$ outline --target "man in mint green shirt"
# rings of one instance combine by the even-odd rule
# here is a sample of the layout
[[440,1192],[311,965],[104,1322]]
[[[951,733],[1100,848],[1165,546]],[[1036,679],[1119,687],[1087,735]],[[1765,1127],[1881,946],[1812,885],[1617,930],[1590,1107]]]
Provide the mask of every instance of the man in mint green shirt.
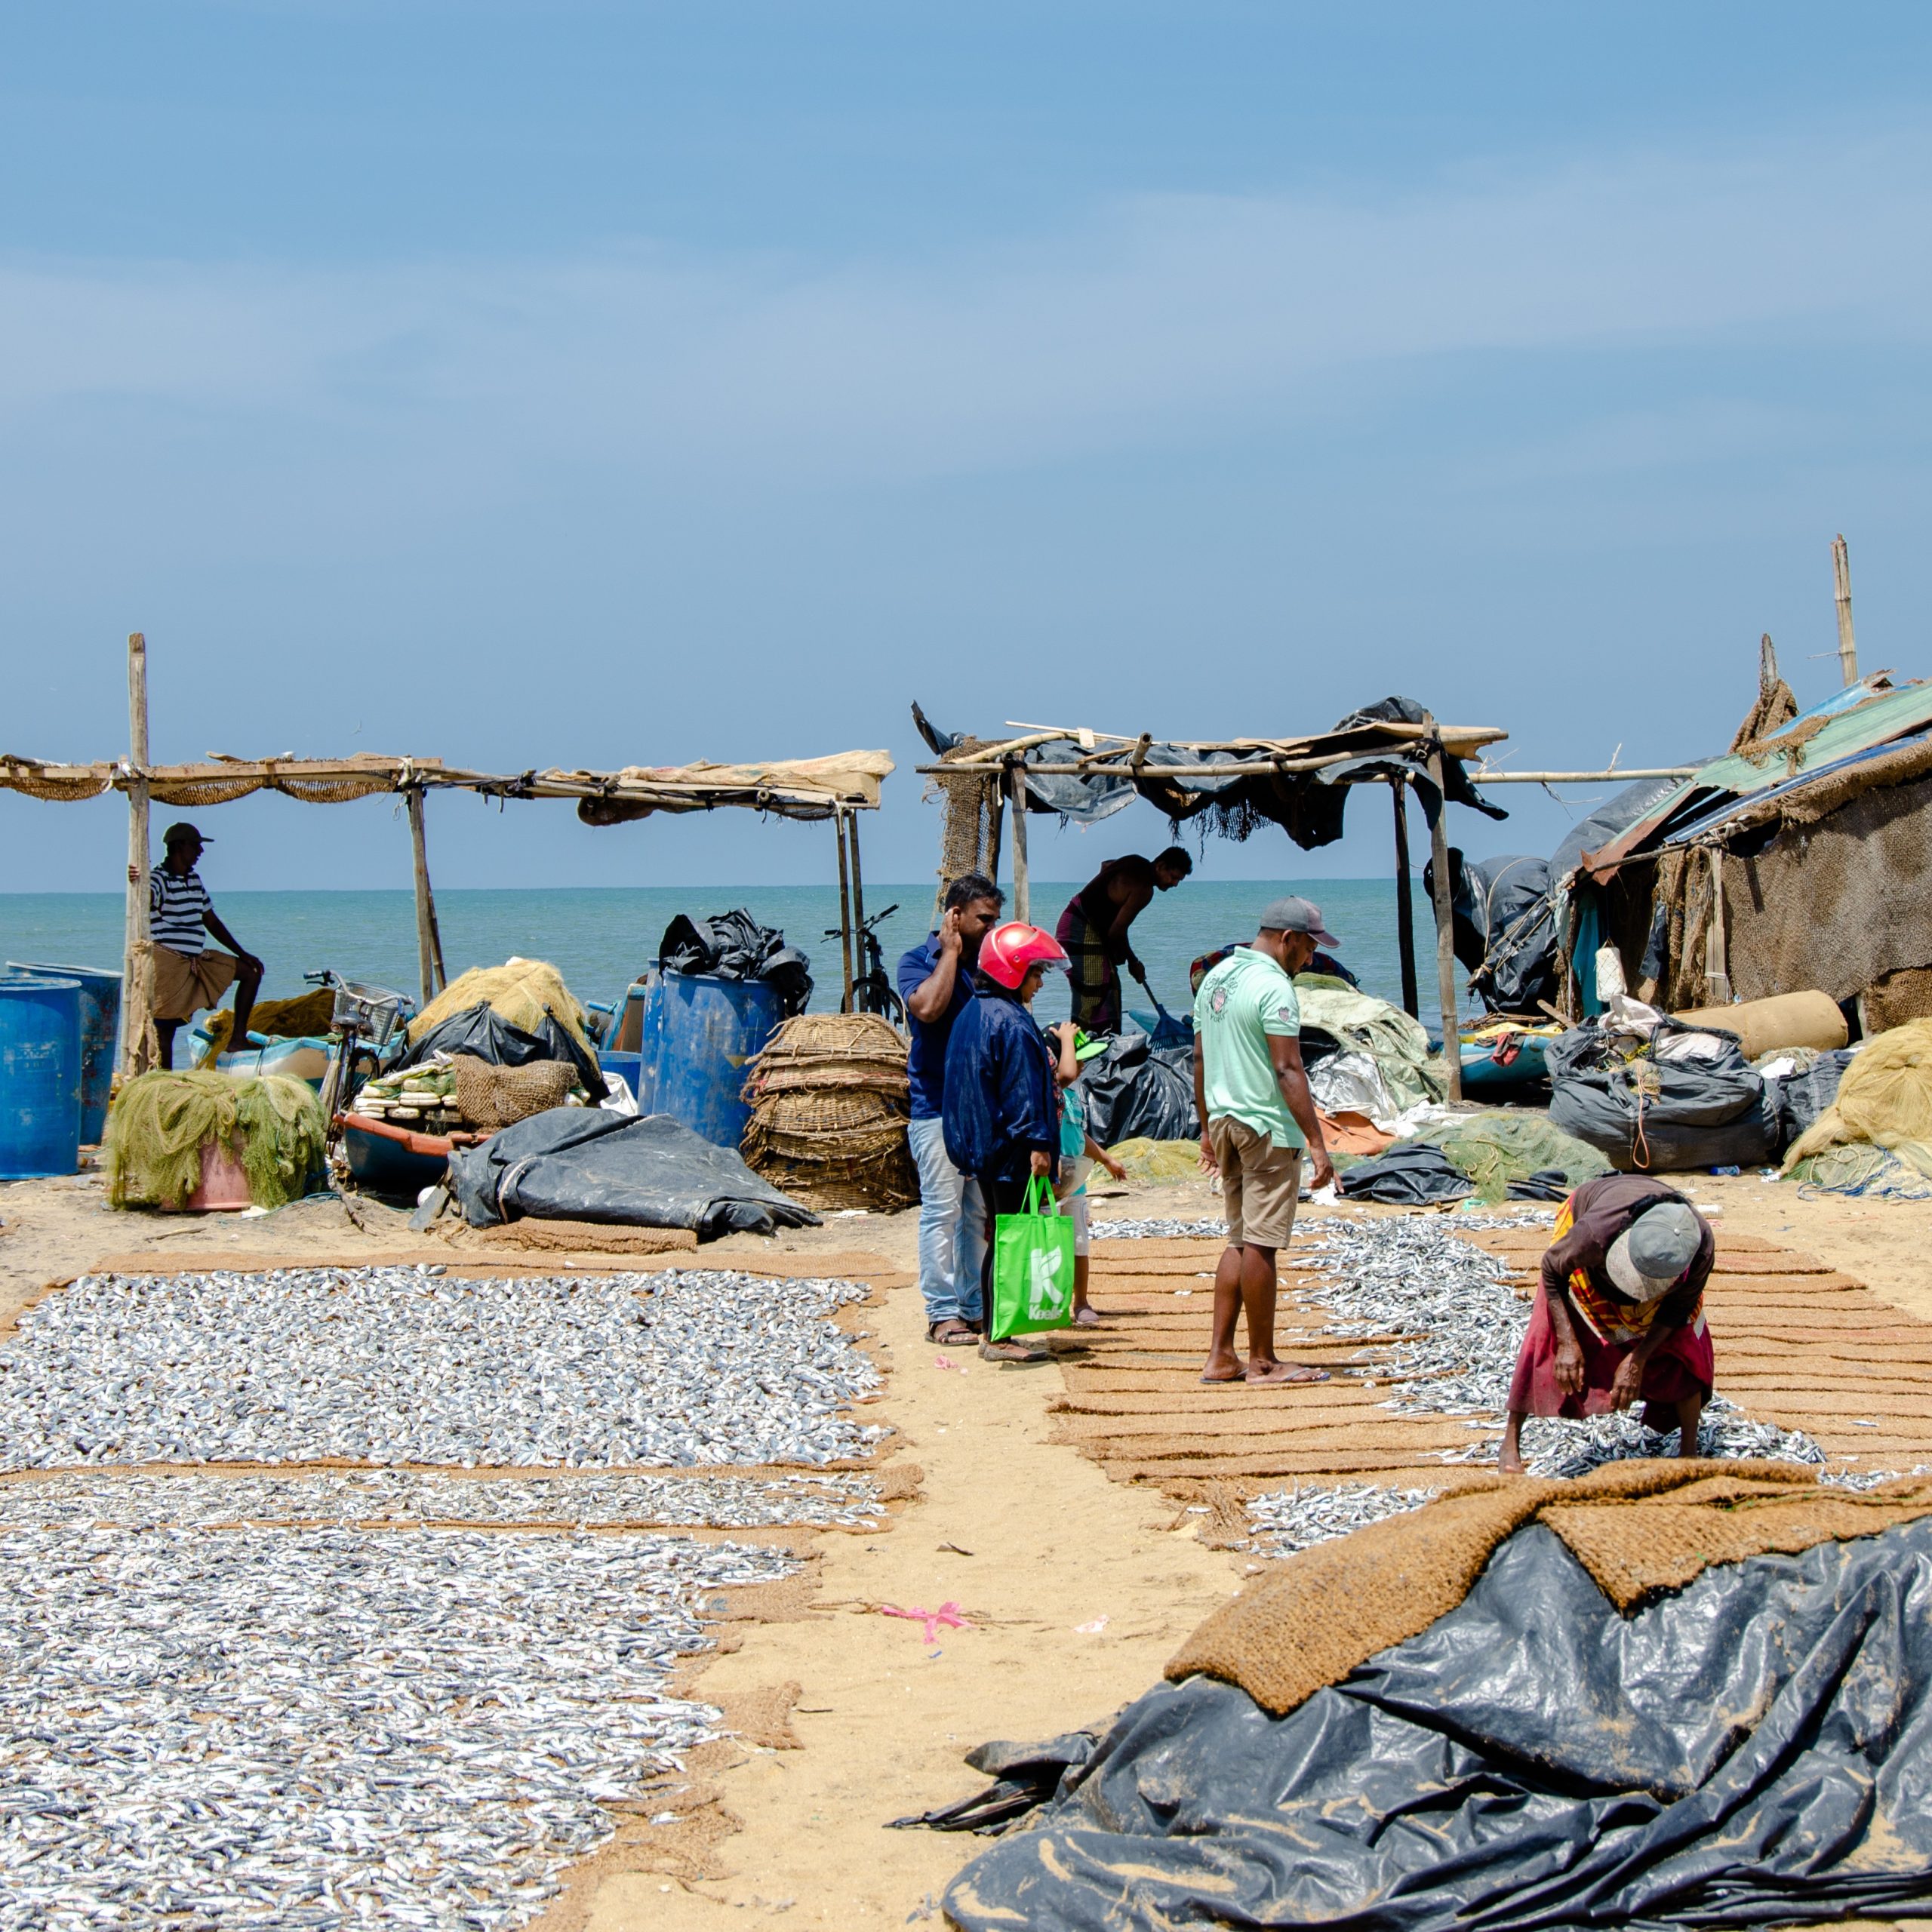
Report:
[[[1273,1351],[1278,1253],[1291,1238],[1304,1150],[1312,1154],[1311,1184],[1319,1188],[1334,1178],[1300,1057],[1299,1006],[1292,980],[1320,947],[1340,945],[1323,928],[1319,907],[1302,898],[1286,896],[1266,906],[1252,945],[1238,948],[1204,977],[1194,1001],[1194,1079],[1204,1171],[1220,1174],[1229,1241],[1216,1271],[1212,1342],[1201,1381],[1268,1385],[1326,1381],[1323,1370],[1281,1361]],[[1234,1348],[1237,1322],[1245,1314],[1250,1351],[1244,1366]]]

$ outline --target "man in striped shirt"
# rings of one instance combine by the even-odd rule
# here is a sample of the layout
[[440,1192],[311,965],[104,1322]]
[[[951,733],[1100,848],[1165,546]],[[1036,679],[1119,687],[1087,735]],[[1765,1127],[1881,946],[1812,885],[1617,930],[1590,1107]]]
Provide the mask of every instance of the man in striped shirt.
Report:
[[[149,924],[154,947],[154,1018],[160,1068],[172,1068],[174,1039],[180,1025],[203,1009],[216,1007],[231,983],[236,988],[231,1041],[238,1051],[245,1044],[248,1023],[264,970],[262,961],[245,951],[215,912],[209,894],[195,869],[206,843],[195,826],[184,822],[169,826],[164,835],[165,857],[149,874]],[[226,954],[206,947],[204,936],[210,934],[232,951]],[[138,882],[137,869],[129,867],[130,882]]]

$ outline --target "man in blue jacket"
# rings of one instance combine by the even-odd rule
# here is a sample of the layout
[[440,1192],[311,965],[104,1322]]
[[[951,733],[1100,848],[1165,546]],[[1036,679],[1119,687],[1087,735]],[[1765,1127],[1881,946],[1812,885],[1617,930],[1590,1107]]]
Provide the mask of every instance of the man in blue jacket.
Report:
[[947,1157],[941,1118],[948,1044],[957,1018],[973,1002],[972,973],[985,935],[999,923],[1003,896],[992,881],[974,872],[955,880],[946,894],[940,927],[923,943],[903,953],[897,966],[897,987],[906,1005],[911,1038],[908,1062],[911,1117],[907,1137],[920,1180],[919,1278],[931,1343],[956,1346],[971,1344],[980,1323],[980,1244],[986,1214],[977,1180]]
[[[992,1230],[997,1216],[1023,1212],[1029,1182],[1036,1177],[1053,1182],[1060,1138],[1060,1106],[1054,1075],[1055,1055],[1029,1011],[1049,965],[1066,966],[1069,957],[1054,937],[1029,924],[1014,921],[996,928],[982,943],[973,979],[974,997],[955,1022],[947,1051],[943,1122],[946,1152],[957,1168],[976,1177],[985,1208],[986,1244],[980,1276],[980,1303],[989,1337],[992,1318]],[[999,1343],[982,1338],[979,1352],[988,1360],[1024,1361],[1045,1359],[1047,1351],[1014,1338]]]

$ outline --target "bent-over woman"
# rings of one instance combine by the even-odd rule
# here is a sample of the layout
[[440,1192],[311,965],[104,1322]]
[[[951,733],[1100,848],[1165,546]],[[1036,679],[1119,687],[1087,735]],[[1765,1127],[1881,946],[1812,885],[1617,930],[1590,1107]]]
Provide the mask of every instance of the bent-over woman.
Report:
[[1710,1226],[1682,1195],[1660,1181],[1641,1175],[1611,1175],[1583,1183],[1564,1204],[1542,1262],[1540,1283],[1509,1391],[1500,1466],[1507,1474],[1523,1471],[1519,1433],[1525,1416],[1582,1417],[1644,1404],[1643,1425],[1653,1429],[1678,1429],[1680,1457],[1696,1456],[1701,1413],[1713,1389],[1714,1352],[1703,1314],[1703,1291],[1714,1263],[1715,1239]]

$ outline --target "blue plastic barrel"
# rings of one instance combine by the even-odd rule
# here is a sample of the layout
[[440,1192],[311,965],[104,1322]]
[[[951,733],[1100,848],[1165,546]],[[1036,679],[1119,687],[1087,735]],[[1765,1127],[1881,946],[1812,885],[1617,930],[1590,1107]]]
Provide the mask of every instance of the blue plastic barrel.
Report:
[[737,1149],[751,1111],[740,1097],[747,1063],[764,1049],[783,1017],[780,997],[769,983],[653,971],[646,977],[641,1020],[637,1097],[640,1113],[667,1113],[713,1144]]
[[82,1144],[97,1145],[103,1137],[111,1090],[122,991],[121,972],[50,963],[9,961],[8,968],[38,977],[75,980],[80,986],[82,1041]]
[[0,1179],[11,1180],[73,1174],[78,1168],[82,1112],[81,987],[76,980],[10,974],[0,977]]

